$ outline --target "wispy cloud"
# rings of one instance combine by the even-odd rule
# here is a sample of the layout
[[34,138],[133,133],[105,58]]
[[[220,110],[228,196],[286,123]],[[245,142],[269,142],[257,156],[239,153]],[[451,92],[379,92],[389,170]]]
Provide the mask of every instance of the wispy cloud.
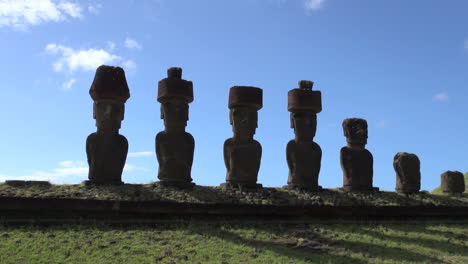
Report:
[[388,123],[386,120],[378,120],[375,124],[376,127],[379,128],[383,128],[387,127]]
[[126,47],[130,49],[142,49],[142,46],[134,39],[128,38],[128,36],[125,40],[124,44],[125,46]]
[[[50,171],[36,171],[29,175],[19,176],[15,176],[0,174],[0,181],[11,180],[30,180],[45,181],[49,181],[53,183],[79,183],[79,182],[87,179],[89,168],[87,164],[83,161],[66,160],[59,162],[58,167],[53,169]],[[126,163],[124,167],[124,172],[145,171],[149,171],[146,168],[127,163]]]
[[309,11],[316,10],[320,9],[325,1],[326,0],[305,0],[304,5],[305,9]]
[[155,157],[155,153],[150,151],[146,151],[144,152],[134,152],[128,153],[127,157]]
[[33,26],[48,22],[60,22],[65,20],[68,18],[78,18],[82,17],[82,9],[80,5],[73,2],[67,1],[41,0],[0,0],[0,27],[11,27],[18,30],[26,30],[29,26]]
[[87,49],[80,49],[76,50],[72,48],[53,43],[46,45],[45,51],[52,54],[61,56],[53,63],[53,67],[56,72],[62,72],[67,71],[71,73],[79,70],[84,71],[94,71],[99,66],[103,64],[115,64],[131,70],[135,69],[136,65],[134,61],[125,59],[117,55],[103,49],[102,48],[98,49],[91,48]]
[[75,82],[76,82],[76,79],[73,78],[71,79],[70,80],[63,83],[62,86],[65,90],[70,90]]
[[464,48],[467,49],[468,49],[468,39],[464,41]]
[[99,14],[101,7],[102,9],[102,4],[98,3],[99,4],[89,4],[88,7],[88,11],[91,13],[96,15]]
[[107,49],[110,51],[114,51],[116,47],[116,44],[114,42],[110,41],[108,41],[107,44]]
[[433,96],[433,100],[435,101],[442,102],[448,102],[449,100],[449,96],[447,92],[440,92],[442,93],[438,93]]

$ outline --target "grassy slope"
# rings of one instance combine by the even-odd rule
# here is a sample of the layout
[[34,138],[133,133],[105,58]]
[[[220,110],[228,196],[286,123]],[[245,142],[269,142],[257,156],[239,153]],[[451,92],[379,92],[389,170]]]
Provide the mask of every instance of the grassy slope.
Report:
[[[464,175],[465,183],[465,193],[468,193],[468,173],[467,171]],[[435,194],[441,194],[443,193],[440,186],[436,188],[430,193]]]
[[344,223],[320,223],[305,225],[233,223],[209,224],[197,223],[162,225],[150,227],[138,227],[114,228],[106,226],[85,227],[81,226],[47,227],[0,227],[0,264],[14,263],[113,263],[262,263],[468,263],[468,224],[412,223]]
[[66,198],[112,200],[161,201],[186,202],[197,203],[262,204],[291,205],[300,205],[304,204],[315,205],[354,205],[358,206],[367,205],[384,206],[433,205],[468,206],[468,193],[461,196],[436,195],[424,192],[407,196],[407,195],[393,192],[363,193],[347,193],[337,189],[328,189],[318,193],[297,191],[280,188],[264,188],[254,191],[227,190],[219,187],[196,186],[191,190],[182,190],[174,188],[161,186],[157,184],[127,184],[123,186],[111,186],[89,187],[82,185],[58,185],[42,186],[32,185],[21,187],[15,187],[0,183],[0,197],[5,196],[44,198]]

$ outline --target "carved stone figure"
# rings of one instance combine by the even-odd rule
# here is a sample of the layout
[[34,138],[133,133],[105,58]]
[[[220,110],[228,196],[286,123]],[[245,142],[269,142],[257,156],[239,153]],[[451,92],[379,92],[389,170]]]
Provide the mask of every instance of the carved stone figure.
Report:
[[342,125],[347,142],[347,146],[342,148],[340,154],[340,161],[343,174],[343,190],[348,191],[375,191],[379,189],[372,186],[373,180],[373,155],[364,147],[367,143],[368,133],[366,120],[358,118],[349,118],[344,120]]
[[441,175],[441,188],[444,193],[463,193],[465,190],[465,186],[464,177],[463,173],[462,173],[458,171],[447,171],[442,174]]
[[262,108],[262,89],[256,87],[244,86],[235,86],[230,89],[228,106],[230,110],[229,115],[230,122],[233,130],[233,137],[226,140],[224,144],[224,159],[227,170],[225,185],[234,187],[239,186],[250,188],[261,187],[261,184],[257,184],[257,179],[262,152],[262,148],[260,143],[253,139],[258,123],[258,110]]
[[313,141],[316,133],[317,123],[317,113],[321,112],[322,108],[321,101],[321,91],[312,91],[313,82],[304,80],[299,82],[299,88],[293,89],[288,92],[288,111],[290,111],[291,128],[294,128],[295,138],[288,143],[286,149],[286,156],[289,169],[288,182],[287,188],[302,189],[315,191],[322,189],[318,184],[318,180],[321,164],[322,151],[319,145]]
[[158,88],[158,95],[157,99],[161,104],[161,117],[164,121],[165,130],[160,132],[156,135],[155,144],[157,158],[159,165],[158,177],[161,184],[180,187],[189,187],[193,186],[191,175],[195,144],[193,136],[185,131],[185,128],[189,119],[189,105],[193,100],[193,85],[191,81],[182,80],[182,68],[173,67],[168,69],[167,73],[168,77],[159,81]]
[[396,191],[403,193],[414,193],[419,192],[420,188],[420,182],[421,178],[420,169],[420,161],[416,155],[414,154],[403,152],[398,152],[394,157],[393,165],[396,173]]
[[124,120],[125,102],[130,97],[129,90],[126,80],[123,68],[103,65],[97,68],[93,82],[89,91],[90,95],[94,101],[93,108],[93,117],[96,121],[97,132],[90,134],[86,141],[86,150],[89,167],[88,184],[123,184],[121,178],[127,155],[128,149],[128,143],[126,138],[118,133],[121,126],[121,121]]

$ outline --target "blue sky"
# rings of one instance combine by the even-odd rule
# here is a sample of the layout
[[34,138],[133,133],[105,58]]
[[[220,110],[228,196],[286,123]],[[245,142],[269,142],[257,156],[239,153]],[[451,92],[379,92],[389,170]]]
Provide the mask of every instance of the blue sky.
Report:
[[339,162],[339,150],[346,143],[341,126],[342,119],[353,117],[365,118],[369,125],[369,138],[367,147],[374,155],[374,185],[385,190],[395,190],[395,174],[392,163],[396,152],[409,152],[417,154],[421,161],[422,189],[431,190],[439,185],[441,173],[447,170],[468,171],[468,89],[468,1],[448,1],[396,0],[392,1],[306,0],[178,1],[158,0],[80,1],[26,0],[20,1],[0,0],[0,86],[2,102],[0,106],[0,180],[13,179],[50,180],[54,183],[79,183],[87,178],[85,138],[96,130],[92,112],[92,101],[88,93],[97,66],[104,64],[121,66],[125,69],[131,96],[126,105],[125,119],[119,132],[129,140],[129,154],[122,180],[128,183],[146,183],[157,180],[158,165],[154,152],[154,137],[163,127],[156,95],[158,81],[166,76],[166,69],[173,66],[183,67],[183,78],[194,82],[194,101],[190,106],[190,118],[187,129],[195,138],[195,154],[192,175],[195,183],[202,185],[218,185],[226,180],[222,149],[224,140],[232,136],[227,105],[229,87],[236,85],[249,85],[264,88],[264,107],[259,112],[259,125],[255,138],[264,146],[258,182],[266,186],[281,186],[286,184],[288,171],[285,155],[286,143],[294,137],[287,110],[287,91],[297,87],[298,80],[314,80],[314,89],[322,91],[323,110],[318,116],[318,128],[315,140],[323,150],[322,168],[318,182],[325,187],[341,187],[342,173]]

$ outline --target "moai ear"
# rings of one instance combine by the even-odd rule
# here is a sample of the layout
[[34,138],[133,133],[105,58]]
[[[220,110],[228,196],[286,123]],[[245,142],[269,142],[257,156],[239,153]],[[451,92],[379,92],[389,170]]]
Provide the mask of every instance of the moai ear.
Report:
[[291,112],[290,115],[290,128],[294,128],[294,113]]
[[230,109],[229,112],[229,119],[231,126],[233,123],[233,115],[232,117],[233,113],[233,109]]
[[124,120],[125,110],[125,104],[122,104],[121,109],[121,120]]
[[93,118],[96,119],[96,115],[97,107],[96,102],[93,102]]
[[255,111],[255,124],[256,126],[254,127],[258,128],[258,111]]
[[164,119],[164,111],[163,104],[161,104],[160,107],[160,118],[163,119]]

